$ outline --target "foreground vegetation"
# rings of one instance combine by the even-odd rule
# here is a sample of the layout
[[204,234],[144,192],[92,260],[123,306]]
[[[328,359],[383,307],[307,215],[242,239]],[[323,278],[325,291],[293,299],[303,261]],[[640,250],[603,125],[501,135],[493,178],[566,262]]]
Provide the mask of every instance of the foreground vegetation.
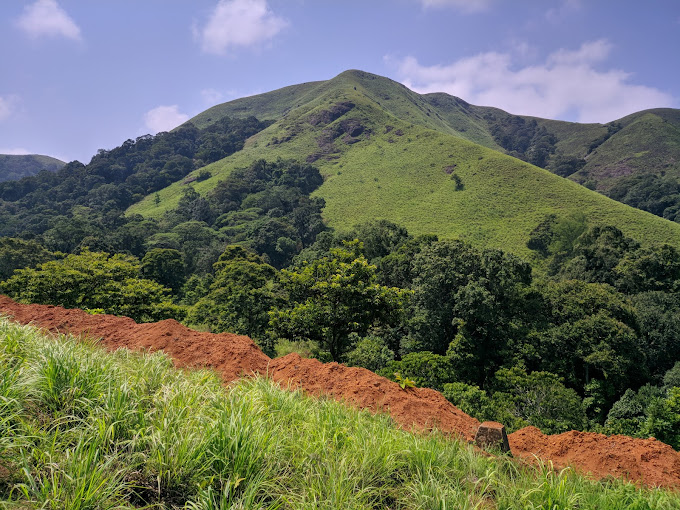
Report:
[[[365,223],[346,233],[323,230],[281,270],[275,268],[294,253],[280,248],[300,246],[292,241],[263,242],[258,229],[229,227],[244,240],[226,247],[208,272],[189,257],[210,253],[190,242],[185,253],[169,248],[152,249],[142,258],[86,251],[21,269],[0,283],[0,290],[21,301],[103,311],[149,321],[171,317],[196,327],[249,335],[271,356],[292,352],[366,368],[392,379],[401,377],[442,392],[453,404],[480,420],[502,421],[511,432],[531,424],[550,434],[574,429],[656,438],[680,450],[680,253],[668,244],[646,249],[614,227],[590,227],[583,216],[562,218],[551,215],[532,233],[529,245],[546,274],[537,276],[527,262],[500,250],[479,250],[464,241],[439,240],[435,236],[413,237],[403,228],[387,221]],[[0,258],[10,271],[12,260],[21,266],[41,252],[31,243],[8,240],[0,245]],[[263,226],[286,221],[286,215],[272,217],[261,208],[246,215],[237,209],[223,215]],[[299,190],[279,185],[231,202],[235,209],[257,197],[287,195],[299,203]],[[301,218],[315,218],[297,208],[289,216],[292,225],[309,226],[319,222],[295,222]],[[231,182],[246,190],[243,180],[225,180],[224,194],[233,196]],[[281,180],[293,177],[284,171]]]
[[531,468],[504,457],[486,457],[468,446],[435,433],[423,436],[397,429],[388,417],[350,409],[336,402],[285,391],[265,379],[246,379],[225,390],[214,373],[206,371],[178,371],[164,354],[142,355],[121,350],[109,355],[90,342],[67,337],[47,338],[32,328],[19,326],[2,319],[0,323],[0,492],[0,505],[4,508],[97,509],[128,508],[177,508],[196,509],[313,508],[325,509],[394,508],[413,509],[476,508],[567,509],[678,508],[678,494],[663,490],[641,489],[619,481],[593,482],[568,470],[556,471],[548,465]]

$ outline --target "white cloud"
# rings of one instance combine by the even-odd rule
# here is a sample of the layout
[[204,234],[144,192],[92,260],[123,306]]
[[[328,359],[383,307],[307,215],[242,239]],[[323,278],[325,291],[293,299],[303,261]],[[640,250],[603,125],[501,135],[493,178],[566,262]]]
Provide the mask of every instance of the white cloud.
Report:
[[10,116],[12,112],[12,108],[9,100],[0,96],[0,121],[4,120]]
[[570,15],[573,13],[581,10],[582,6],[581,0],[562,0],[561,5],[552,8],[547,11],[545,16],[548,21],[552,23],[559,23],[565,20]]
[[54,37],[64,37],[77,41],[81,41],[81,32],[79,27],[67,13],[57,4],[56,0],[37,0],[36,2],[25,7],[23,13],[16,22],[17,26],[25,32],[31,37],[36,38],[43,36]]
[[270,40],[289,24],[286,20],[275,15],[269,8],[266,0],[220,0],[208,21],[202,28],[194,27],[195,34],[200,41],[204,52],[219,55],[225,55],[232,47],[253,47]]
[[447,92],[474,104],[499,107],[512,113],[558,119],[576,115],[572,120],[583,122],[608,122],[639,110],[656,107],[668,107],[676,105],[676,98],[655,88],[630,83],[631,74],[618,69],[598,70],[593,65],[605,61],[612,50],[612,45],[606,39],[585,43],[576,51],[561,49],[548,56],[545,62],[533,65],[516,66],[512,55],[508,53],[488,52],[461,59],[449,65],[422,66],[413,56],[397,60],[385,58],[396,66],[399,77],[406,86],[421,93],[436,92]]
[[5,96],[0,96],[0,121],[6,120],[17,111],[20,100],[19,96],[15,95],[9,95]]
[[33,154],[33,153],[24,148],[0,148],[0,154],[7,155],[24,155]]
[[201,90],[201,95],[204,103],[211,105],[215,105],[221,103],[224,97],[224,94],[217,90],[212,88],[208,88],[210,89],[205,89]]
[[581,44],[583,45],[577,50],[572,50],[560,49],[548,56],[548,64],[557,65],[575,66],[583,64],[593,64],[605,61],[613,49],[613,45],[605,39],[602,39]]
[[478,12],[487,10],[494,0],[419,0],[425,8],[436,8],[453,7],[464,12]]
[[145,113],[144,118],[145,126],[155,134],[162,131],[169,131],[188,120],[189,116],[179,112],[179,109],[177,105],[171,105],[169,106],[159,106]]

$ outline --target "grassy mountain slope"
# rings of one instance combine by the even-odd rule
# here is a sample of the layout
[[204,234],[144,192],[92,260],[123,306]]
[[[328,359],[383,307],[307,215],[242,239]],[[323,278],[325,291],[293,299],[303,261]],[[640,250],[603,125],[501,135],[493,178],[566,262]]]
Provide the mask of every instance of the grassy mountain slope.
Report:
[[301,84],[290,86],[266,93],[247,97],[214,106],[194,117],[190,121],[200,129],[204,128],[216,122],[221,118],[228,117],[244,118],[253,115],[262,120],[271,119],[279,119],[292,109],[307,101],[305,97],[309,95],[324,82],[310,82]]
[[556,169],[556,157],[584,159],[584,167],[569,177],[574,181],[605,192],[617,183],[618,179],[633,174],[648,173],[662,176],[669,172],[680,181],[680,111],[671,109],[656,109],[639,112],[606,124],[584,124],[513,115],[497,108],[471,105],[459,98],[443,93],[418,94],[389,79],[361,71],[351,70],[342,73],[331,80],[300,84],[218,105],[191,119],[200,128],[225,116],[242,116],[251,114],[261,119],[280,119],[293,109],[303,106],[325,92],[341,86],[353,87],[391,114],[403,121],[420,125],[475,142],[486,147],[505,152],[492,133],[495,124],[500,120],[519,118],[529,122],[534,121],[556,137],[555,154],[546,166],[551,171]]
[[[569,214],[576,211],[585,213],[591,222],[613,224],[641,242],[669,242],[680,247],[680,226],[618,203],[546,171],[464,139],[460,136],[416,122],[431,113],[411,105],[419,99],[402,86],[383,78],[366,79],[360,72],[346,72],[334,79],[317,85],[313,92],[307,91],[308,102],[292,109],[271,126],[248,140],[242,151],[206,167],[213,177],[193,185],[199,193],[206,193],[235,168],[244,167],[259,158],[274,160],[280,157],[314,162],[327,179],[316,194],[326,200],[324,215],[330,226],[343,228],[375,218],[384,218],[403,224],[414,234],[435,233],[443,237],[462,237],[481,247],[500,247],[521,255],[529,254],[525,244],[531,230],[550,212]],[[155,218],[176,206],[186,185],[178,182],[159,192],[160,204],[151,195],[127,211]],[[381,98],[376,98],[377,82],[389,83]],[[454,105],[449,105],[450,114],[446,118],[454,118]],[[445,122],[435,116],[432,124]]]
[[56,171],[64,166],[65,162],[59,160],[48,156],[38,155],[8,155],[0,154],[0,182],[12,180],[18,180],[24,177],[35,175],[43,170]]
[[587,180],[596,181],[598,189],[607,190],[615,184],[618,178],[634,174],[649,173],[660,175],[668,175],[680,180],[680,111],[670,110],[650,110],[638,113],[616,122],[623,127],[596,148],[587,158],[585,167],[573,176],[578,180]]

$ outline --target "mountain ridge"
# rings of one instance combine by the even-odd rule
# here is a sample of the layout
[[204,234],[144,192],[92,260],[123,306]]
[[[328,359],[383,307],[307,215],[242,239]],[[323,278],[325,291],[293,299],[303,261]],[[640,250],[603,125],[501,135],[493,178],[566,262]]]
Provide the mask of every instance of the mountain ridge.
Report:
[[[191,184],[197,192],[205,194],[234,169],[244,167],[257,159],[293,159],[318,165],[326,181],[315,194],[326,201],[324,215],[330,226],[344,228],[371,219],[388,219],[404,225],[415,234],[433,233],[446,237],[461,237],[484,247],[503,247],[524,257],[531,255],[525,245],[530,232],[547,214],[583,212],[594,222],[614,224],[633,237],[645,242],[666,241],[680,247],[680,226],[631,209],[579,185],[469,139],[483,137],[484,114],[509,115],[501,110],[474,106],[452,96],[431,95],[422,96],[391,80],[359,71],[347,71],[328,81],[306,83],[220,105],[220,111],[254,115],[278,111],[274,124],[248,139],[242,151],[205,167],[211,178]],[[158,218],[177,204],[187,185],[177,182],[158,192],[159,201],[149,196],[129,209],[128,213]],[[440,103],[447,102],[444,114],[433,110],[431,102]],[[575,136],[574,125],[559,123],[562,130]],[[456,132],[447,122],[445,115],[458,122]],[[208,116],[205,112],[194,118],[206,123]],[[602,127],[589,125],[595,134],[601,135]],[[492,146],[488,133],[485,144]],[[534,132],[542,133],[537,123]]]
[[35,175],[43,170],[56,171],[63,167],[66,163],[56,158],[48,156],[36,154],[20,155],[0,154],[0,182],[11,180],[18,180],[24,177]]

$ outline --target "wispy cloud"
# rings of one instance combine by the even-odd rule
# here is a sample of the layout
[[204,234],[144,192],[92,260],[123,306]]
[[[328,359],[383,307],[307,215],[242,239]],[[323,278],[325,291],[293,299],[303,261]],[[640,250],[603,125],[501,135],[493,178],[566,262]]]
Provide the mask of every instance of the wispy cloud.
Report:
[[201,90],[201,96],[205,104],[211,105],[215,105],[223,101],[224,97],[225,97],[223,93],[213,88],[210,88]]
[[463,12],[478,12],[487,10],[492,4],[494,0],[418,0],[425,8],[439,8],[452,7]]
[[25,155],[32,154],[31,152],[24,148],[1,148],[0,146],[0,154],[9,155]]
[[16,107],[19,100],[18,96],[14,95],[7,95],[5,96],[0,96],[0,121],[6,120],[16,111]]
[[214,10],[212,14],[203,27],[194,27],[194,33],[201,43],[202,50],[207,53],[219,55],[224,55],[231,49],[239,47],[253,47],[269,41],[290,24],[285,19],[274,14],[270,9],[266,0],[220,0]]
[[28,35],[33,38],[37,38],[45,36],[50,37],[63,37],[78,41],[82,40],[81,34],[81,30],[71,17],[61,8],[55,0],[37,0],[37,1],[25,7],[23,13],[16,21],[16,25]]
[[581,0],[562,0],[558,5],[547,10],[545,16],[548,21],[552,23],[558,23],[563,21],[570,15],[581,10],[582,8],[582,4]]
[[179,111],[178,105],[162,105],[150,110],[144,114],[144,118],[145,126],[154,134],[163,131],[169,131],[188,120],[189,116]]
[[512,113],[562,119],[576,115],[568,120],[583,122],[607,122],[642,109],[675,106],[678,99],[656,88],[631,83],[631,74],[619,69],[599,70],[596,65],[600,66],[606,61],[613,47],[606,39],[583,43],[577,50],[561,49],[552,53],[544,62],[533,65],[516,66],[510,53],[488,52],[461,59],[446,65],[423,66],[412,56],[397,60],[386,56],[387,61],[394,65],[400,78],[405,85],[421,93],[434,92],[447,92],[474,104],[500,107]]

